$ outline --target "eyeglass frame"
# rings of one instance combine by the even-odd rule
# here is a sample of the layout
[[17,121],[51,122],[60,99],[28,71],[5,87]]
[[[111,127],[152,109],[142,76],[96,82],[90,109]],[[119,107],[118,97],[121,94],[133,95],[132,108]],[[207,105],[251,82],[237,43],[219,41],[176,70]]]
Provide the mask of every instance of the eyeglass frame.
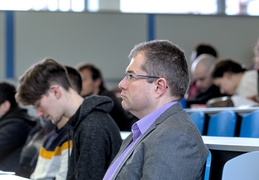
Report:
[[41,98],[34,103],[33,108],[34,109],[37,111],[40,107],[41,105],[41,101],[44,95],[42,96],[41,97]]
[[127,72],[124,73],[124,78],[126,78],[129,83],[132,78],[141,79],[146,79],[153,78],[158,79],[162,77],[156,76],[142,75],[137,75]]
[[49,88],[46,92],[46,93],[45,93],[36,101],[35,102],[33,106],[32,106],[34,110],[35,108],[36,112],[40,107],[41,106],[41,102],[43,98],[46,94],[48,94],[49,90]]

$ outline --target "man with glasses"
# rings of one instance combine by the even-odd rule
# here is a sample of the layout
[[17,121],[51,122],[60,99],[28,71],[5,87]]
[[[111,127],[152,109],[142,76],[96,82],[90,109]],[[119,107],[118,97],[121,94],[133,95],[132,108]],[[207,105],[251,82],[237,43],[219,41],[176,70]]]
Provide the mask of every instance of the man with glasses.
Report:
[[[19,82],[20,84],[15,98],[24,105],[35,105],[37,115],[52,120],[52,122],[56,124],[65,123],[68,130],[68,139],[72,138],[72,151],[69,160],[67,179],[69,180],[102,179],[110,163],[118,151],[121,144],[121,139],[119,129],[114,121],[108,113],[111,109],[113,104],[110,98],[98,96],[91,96],[84,99],[76,90],[72,88],[71,83],[67,76],[67,72],[64,66],[52,59],[45,59],[44,61],[37,64],[32,67],[20,78]],[[69,122],[60,121],[63,116],[69,118]]]
[[155,41],[141,43],[133,48],[129,56],[131,60],[126,70],[125,77],[119,84],[121,91],[122,105],[124,109],[129,111],[140,119],[132,127],[132,132],[124,141],[119,152],[108,169],[103,180],[118,179],[122,180],[129,179],[133,180],[146,179],[151,180],[172,179],[199,180],[203,179],[203,174],[204,166],[208,153],[207,147],[205,146],[198,130],[186,112],[182,108],[180,101],[184,96],[187,90],[189,83],[189,76],[187,63],[183,52],[176,46],[168,41],[157,40]]

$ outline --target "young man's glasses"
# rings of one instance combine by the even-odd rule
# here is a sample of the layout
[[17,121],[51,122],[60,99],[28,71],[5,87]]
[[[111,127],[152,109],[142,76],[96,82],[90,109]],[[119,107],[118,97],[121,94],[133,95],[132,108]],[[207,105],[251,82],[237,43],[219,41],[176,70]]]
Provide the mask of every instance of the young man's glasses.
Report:
[[125,73],[125,78],[126,78],[128,82],[132,79],[134,78],[139,79],[146,79],[153,78],[157,79],[161,77],[155,76],[141,75],[136,75],[126,72]]
[[38,110],[41,104],[41,99],[42,101],[43,95],[39,100],[35,102],[33,108],[36,110]]

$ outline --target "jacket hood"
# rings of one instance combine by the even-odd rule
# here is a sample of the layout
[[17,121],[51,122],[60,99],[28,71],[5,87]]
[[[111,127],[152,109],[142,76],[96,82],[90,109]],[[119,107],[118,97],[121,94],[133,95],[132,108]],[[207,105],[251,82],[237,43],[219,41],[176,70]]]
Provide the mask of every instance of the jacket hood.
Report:
[[83,102],[82,104],[77,111],[70,119],[68,124],[69,124],[75,127],[76,126],[86,117],[91,111],[102,111],[108,113],[112,110],[114,104],[110,97],[95,95],[91,95],[93,96],[86,97]]
[[86,97],[83,102],[81,106],[81,110],[79,116],[80,119],[80,115],[84,114],[88,114],[91,111],[95,109],[96,110],[98,110],[103,111],[108,113],[112,110],[113,106],[113,101],[108,97],[104,96],[92,95],[93,96]]

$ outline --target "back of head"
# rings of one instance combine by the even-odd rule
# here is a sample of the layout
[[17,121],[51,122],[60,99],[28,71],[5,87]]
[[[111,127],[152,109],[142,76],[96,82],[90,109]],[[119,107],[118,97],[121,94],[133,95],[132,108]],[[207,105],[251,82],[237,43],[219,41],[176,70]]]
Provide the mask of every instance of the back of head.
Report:
[[193,50],[191,55],[190,62],[193,62],[196,58],[202,54],[208,54],[215,57],[216,58],[218,58],[218,54],[216,49],[211,45],[207,43],[200,43],[196,45]]
[[241,64],[231,59],[221,59],[216,63],[212,72],[212,78],[219,78],[223,77],[224,73],[228,72],[229,73],[235,74],[242,73],[246,71],[245,67]]
[[77,65],[77,70],[81,72],[81,71],[85,70],[89,70],[90,71],[92,75],[92,78],[95,82],[98,79],[102,80],[101,81],[100,88],[99,86],[100,90],[106,89],[105,86],[101,71],[100,70],[99,68],[98,68],[94,65],[90,63],[84,63],[80,64],[78,67]]
[[9,101],[11,105],[11,107],[17,107],[18,105],[15,99],[16,90],[15,86],[9,83],[5,82],[1,82],[0,85],[0,106],[3,102],[8,101]]
[[65,67],[54,59],[46,59],[41,62],[34,65],[23,74],[19,80],[19,85],[16,96],[16,100],[22,104],[25,105],[29,105],[33,104],[45,94],[49,89],[51,85],[56,84],[62,86],[65,90],[69,90],[71,87],[67,76],[67,72]]
[[78,93],[79,95],[82,89],[82,78],[79,72],[80,71],[78,71],[74,68],[69,66],[65,66],[66,69],[68,74],[69,80],[71,85]]
[[146,61],[142,68],[146,71],[148,75],[161,77],[166,79],[169,87],[170,87],[172,95],[178,97],[181,99],[183,98],[188,88],[189,84],[189,75],[187,62],[183,51],[178,47],[171,42],[166,40],[153,40],[155,41],[146,42],[136,45],[129,55],[129,60],[136,56],[140,52],[144,52],[146,57]]
[[197,66],[203,66],[206,71],[210,70],[213,66],[215,63],[217,59],[213,56],[209,54],[201,54],[201,55],[197,57],[193,63],[191,68],[192,72],[194,71]]
[[217,50],[211,45],[206,43],[199,43],[201,44],[197,44],[195,48],[196,53],[197,51],[196,57],[200,56],[202,54],[209,54],[217,58],[218,56]]

